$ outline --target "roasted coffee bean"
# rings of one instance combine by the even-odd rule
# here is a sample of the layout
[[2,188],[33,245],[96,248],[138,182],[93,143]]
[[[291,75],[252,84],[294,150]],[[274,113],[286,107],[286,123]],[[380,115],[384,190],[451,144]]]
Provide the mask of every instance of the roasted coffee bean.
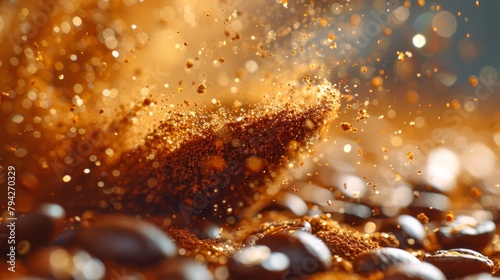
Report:
[[237,251],[231,256],[228,262],[228,268],[230,279],[282,279],[290,267],[290,260],[286,254],[279,252],[272,252],[269,247],[261,245],[254,245],[256,246],[246,247]]
[[442,225],[436,233],[436,237],[439,243],[444,249],[448,249],[462,247],[481,252],[492,240],[496,230],[496,226],[494,222],[490,221],[479,221],[470,216],[461,215],[455,217],[453,221],[447,225]]
[[368,219],[372,216],[372,208],[366,205],[358,203],[344,201],[338,200],[333,200],[327,205],[321,206],[320,209],[324,213],[329,213],[334,220],[345,223],[351,225],[360,225],[364,223]]
[[448,195],[439,188],[432,185],[420,182],[413,182],[412,184],[414,193],[413,194],[413,199],[409,206],[401,211],[404,213],[414,217],[422,213],[426,215],[430,222],[436,221],[440,221],[451,208],[452,202]]
[[297,223],[296,223],[278,226],[273,227],[266,231],[266,235],[280,233],[286,233],[290,234],[295,232],[297,231],[301,231],[309,233],[311,233],[311,225],[309,222],[305,221],[301,221]]
[[307,204],[298,196],[294,194],[286,192],[283,192],[276,196],[270,204],[260,210],[260,212],[271,211],[286,211],[292,213],[294,216],[299,217],[306,215],[308,208]]
[[290,234],[282,233],[269,234],[256,241],[256,245],[263,245],[269,247],[272,253],[279,252],[287,256],[290,262],[289,268],[283,275],[284,278],[295,279],[294,277],[303,278],[314,273],[324,271],[331,267],[331,255],[327,246],[318,238],[308,233],[301,230],[299,230]]
[[384,271],[393,266],[405,263],[414,264],[420,264],[420,261],[414,256],[406,251],[400,249],[394,248],[382,248],[359,254],[353,261],[353,266],[356,273],[363,274],[367,274],[378,271]]
[[242,245],[243,247],[247,246],[251,246],[255,245],[256,241],[264,237],[264,234],[262,233],[255,233],[248,236],[242,241]]
[[461,278],[461,280],[500,280],[500,278],[498,277],[496,277],[488,273],[479,273],[481,274],[477,274],[471,275]]
[[421,262],[420,264],[412,263],[405,263],[393,266],[388,269],[385,274],[384,280],[446,280],[445,275],[437,268],[433,265],[425,262]]
[[204,279],[209,280],[213,279],[213,276],[209,269],[204,265],[197,263],[191,259],[174,258],[164,261],[159,264],[160,270],[159,268],[158,279],[181,280],[193,280]]
[[87,228],[79,232],[76,236],[76,243],[89,252],[102,259],[112,259],[123,264],[148,265],[156,262],[166,257],[170,257],[176,255],[176,246],[172,240],[164,233],[159,229],[150,223],[127,216],[118,214],[99,217]]
[[445,195],[440,193],[421,191],[417,191],[418,195],[413,201],[407,209],[409,215],[415,217],[421,213],[423,213],[432,221],[438,221],[442,219],[451,206],[451,200]]
[[457,278],[480,273],[492,273],[494,266],[493,261],[478,252],[468,249],[457,248],[459,249],[443,250],[437,251],[425,257],[424,261],[428,262],[439,268],[445,275],[449,279]]
[[394,234],[400,243],[400,248],[411,248],[418,249],[422,248],[424,241],[426,237],[426,233],[424,228],[422,224],[415,218],[411,216],[407,215],[400,215],[390,219],[385,219],[380,228],[380,232],[390,232]]
[[[15,222],[15,240],[16,254],[22,256],[26,255],[40,247],[47,245],[57,230],[60,228],[65,215],[64,209],[60,206],[56,204],[42,204],[31,212],[23,214],[20,214]],[[11,226],[13,221],[6,219],[0,224],[0,235],[11,236]],[[0,251],[5,252],[10,251],[10,246],[13,245],[6,242],[0,242]],[[3,253],[0,257],[6,257]]]

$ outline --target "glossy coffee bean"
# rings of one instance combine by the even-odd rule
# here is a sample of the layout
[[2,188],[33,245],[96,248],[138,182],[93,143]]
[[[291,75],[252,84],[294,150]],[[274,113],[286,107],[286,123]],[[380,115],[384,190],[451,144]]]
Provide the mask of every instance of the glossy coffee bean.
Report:
[[176,258],[170,259],[164,261],[159,264],[159,268],[158,279],[186,280],[193,280],[204,279],[209,280],[213,279],[213,276],[209,269],[204,265],[197,263],[191,259]]
[[274,198],[272,202],[264,208],[260,210],[260,212],[273,211],[280,211],[280,212],[284,211],[288,212],[292,214],[296,217],[300,217],[305,216],[308,210],[308,207],[304,200],[298,196],[294,194],[286,192],[282,192]]
[[368,219],[372,216],[372,209],[368,206],[363,204],[345,201],[338,200],[334,200],[328,205],[324,205],[319,208],[324,213],[329,213],[334,220],[345,223],[351,225],[360,225],[364,223]]
[[237,251],[229,258],[228,265],[228,270],[230,279],[239,279],[244,280],[249,279],[282,279],[290,267],[290,261],[287,255],[280,252],[272,252],[269,247],[261,245],[254,245],[256,246],[246,247]]
[[390,232],[394,234],[400,243],[400,248],[411,248],[418,249],[422,248],[424,241],[426,237],[426,232],[422,224],[415,218],[411,216],[407,215],[399,215],[399,216],[392,218],[384,220],[380,228],[380,232]]
[[256,241],[264,237],[264,234],[262,233],[255,233],[245,237],[245,238],[242,242],[242,247],[252,246],[255,245]]
[[445,275],[436,267],[426,262],[422,262],[418,264],[414,263],[405,263],[393,266],[388,269],[385,274],[384,280],[446,280]]
[[418,194],[410,205],[406,210],[409,215],[415,217],[421,213],[423,213],[432,221],[440,221],[444,216],[446,212],[450,210],[452,203],[450,199],[444,194],[440,193],[424,191],[417,191]]
[[273,228],[266,232],[266,235],[274,234],[279,233],[285,233],[289,234],[293,233],[297,231],[302,231],[307,233],[311,233],[312,228],[310,223],[306,221],[300,221],[300,222],[292,224],[287,225],[277,226]]
[[301,230],[299,230],[290,234],[284,233],[269,234],[256,241],[256,245],[263,245],[268,247],[274,253],[281,253],[288,257],[290,264],[288,269],[283,276],[285,279],[289,278],[294,280],[294,277],[303,278],[308,275],[324,271],[331,267],[331,254],[327,246],[321,240],[314,236]]
[[457,278],[480,273],[492,273],[494,265],[493,261],[478,252],[468,249],[457,248],[459,249],[441,250],[437,251],[425,257],[424,261],[428,262],[439,268],[445,275],[449,279]]
[[[65,216],[65,212],[63,208],[56,204],[42,204],[31,212],[23,214],[19,214],[16,218],[15,222],[8,219],[8,216],[0,225],[0,235],[11,236],[12,231],[11,230],[13,225],[15,229],[15,242],[16,252],[18,256],[22,256],[26,255],[40,247],[49,244],[49,242],[60,227]],[[9,252],[12,244],[8,242],[0,242],[0,251],[5,252]],[[3,253],[0,257],[6,257]]]
[[355,257],[352,263],[355,271],[360,274],[367,274],[372,273],[378,271],[384,271],[393,266],[398,265],[405,263],[419,265],[420,261],[414,256],[406,251],[400,249],[387,247],[373,250],[359,255]]
[[471,275],[461,278],[461,280],[500,280],[500,278],[495,276],[488,273],[479,273],[481,274],[477,274]]
[[436,233],[436,237],[439,243],[444,249],[459,248],[459,247],[466,248],[481,252],[492,240],[496,230],[496,226],[494,222],[490,221],[479,221],[470,216],[461,215],[456,217],[451,223],[441,226]]
[[76,243],[89,252],[102,259],[112,259],[123,264],[148,265],[156,262],[164,258],[176,255],[176,246],[172,240],[163,232],[151,223],[133,218],[125,215],[114,214],[97,218],[89,227],[78,232],[76,236]]

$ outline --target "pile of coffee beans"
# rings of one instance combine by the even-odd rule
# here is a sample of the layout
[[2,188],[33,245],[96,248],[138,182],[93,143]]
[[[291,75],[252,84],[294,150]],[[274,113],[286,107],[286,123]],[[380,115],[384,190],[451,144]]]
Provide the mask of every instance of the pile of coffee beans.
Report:
[[[44,204],[30,212],[18,216],[18,234],[16,271],[13,275],[5,269],[6,259],[1,265],[0,278],[5,279],[111,279],[310,279],[314,280],[325,279],[499,279],[499,250],[496,224],[489,220],[480,220],[476,213],[462,214],[452,218],[446,215],[437,223],[421,223],[429,221],[404,214],[389,218],[368,218],[362,226],[351,225],[333,220],[330,213],[297,217],[284,202],[298,200],[296,195],[293,199],[281,199],[264,207],[252,218],[240,221],[237,228],[223,228],[207,221],[196,225],[191,229],[178,228],[160,217],[139,217],[121,214],[100,214],[88,212],[80,217],[66,217],[64,210],[56,204]],[[3,221],[0,230],[5,233],[8,224]],[[282,193],[284,197],[295,194]],[[369,230],[369,224],[376,228]]]

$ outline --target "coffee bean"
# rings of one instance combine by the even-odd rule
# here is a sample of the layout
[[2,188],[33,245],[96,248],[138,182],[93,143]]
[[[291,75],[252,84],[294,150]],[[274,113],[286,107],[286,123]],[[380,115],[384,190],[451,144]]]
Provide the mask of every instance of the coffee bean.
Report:
[[418,197],[416,197],[407,209],[408,214],[415,217],[421,213],[423,213],[432,221],[438,221],[442,219],[451,206],[451,201],[446,195],[439,193],[424,191],[418,191]]
[[260,210],[260,212],[273,211],[286,211],[292,214],[296,217],[301,217],[305,215],[308,211],[308,207],[304,200],[298,196],[294,194],[286,192],[283,192],[276,196],[270,204]]
[[366,220],[372,217],[372,209],[368,206],[363,204],[345,201],[338,200],[334,200],[327,203],[330,205],[324,205],[320,207],[323,213],[329,213],[334,220],[345,223],[351,225],[360,225],[366,222]]
[[471,275],[461,278],[461,280],[500,280],[500,278],[495,276],[488,273],[481,273],[477,274]]
[[280,252],[272,252],[269,247],[261,245],[254,245],[256,246],[246,247],[237,251],[231,256],[228,262],[228,268],[230,279],[239,279],[243,280],[248,279],[282,279],[290,267],[290,261],[287,255]]
[[358,255],[353,261],[353,266],[356,273],[363,274],[367,274],[378,271],[384,271],[393,266],[398,265],[404,263],[415,264],[419,264],[420,262],[416,257],[406,251],[400,249],[394,248],[380,248]]
[[479,273],[492,273],[494,265],[492,260],[477,252],[469,249],[457,248],[459,249],[441,250],[437,251],[425,257],[424,261],[428,262],[439,268],[444,273],[447,278],[457,278]]
[[418,264],[414,263],[405,263],[393,266],[388,269],[385,274],[384,280],[446,280],[445,275],[437,268],[433,264],[422,262]]
[[213,279],[213,276],[209,269],[204,265],[197,263],[191,259],[174,258],[164,261],[159,264],[160,270],[159,268],[158,279],[185,280],[193,280],[204,279],[209,280]]
[[[65,215],[64,209],[60,206],[56,204],[42,204],[31,212],[27,213],[19,213],[15,222],[15,227],[16,253],[21,256],[24,256],[42,246],[48,245],[53,236],[56,232],[60,228]],[[9,236],[11,231],[8,226],[11,221],[5,219],[0,225],[0,235]],[[2,252],[7,252],[11,245],[6,242],[0,242],[0,248]],[[1,257],[6,257],[2,253]]]
[[248,236],[242,241],[242,245],[243,247],[247,246],[251,246],[255,245],[256,241],[264,237],[264,234],[262,233],[256,233]]
[[426,237],[426,233],[424,228],[422,224],[415,218],[411,216],[407,215],[400,215],[390,219],[385,219],[380,228],[380,231],[385,232],[390,232],[394,234],[400,243],[400,248],[411,248],[418,249],[422,248],[424,241]]
[[82,230],[76,236],[76,242],[86,250],[91,253],[102,259],[113,259],[118,262],[123,264],[148,265],[158,261],[166,257],[170,257],[176,255],[176,246],[170,238],[153,224],[127,216],[118,214],[99,217],[92,223],[90,227]]
[[286,233],[290,234],[295,232],[298,231],[302,231],[307,233],[311,233],[311,225],[309,222],[305,221],[301,221],[297,223],[296,223],[278,226],[274,227],[267,231],[266,230],[266,235],[280,233]]
[[460,215],[461,216],[456,216],[452,222],[446,225],[441,226],[436,233],[436,237],[439,243],[444,249],[448,249],[461,247],[481,252],[492,240],[496,230],[496,226],[494,222],[490,221],[479,221],[470,216]]
[[282,233],[269,234],[256,241],[256,245],[263,245],[269,247],[273,253],[278,252],[287,256],[290,262],[289,269],[282,275],[287,279],[300,279],[318,272],[324,271],[331,267],[331,255],[327,246],[318,238],[308,233],[301,230],[299,230],[290,234]]

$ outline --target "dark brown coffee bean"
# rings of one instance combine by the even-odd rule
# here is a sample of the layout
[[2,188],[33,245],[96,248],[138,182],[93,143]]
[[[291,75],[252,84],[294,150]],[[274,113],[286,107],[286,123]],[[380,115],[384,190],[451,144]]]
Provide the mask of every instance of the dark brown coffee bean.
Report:
[[471,275],[461,278],[461,280],[500,280],[500,278],[495,276],[488,273],[479,273],[481,274],[477,274]]
[[457,278],[480,273],[492,273],[494,266],[493,261],[478,252],[468,249],[458,248],[460,249],[440,250],[435,252],[425,257],[424,261],[428,262],[439,268],[445,275],[449,279]]
[[481,252],[492,240],[496,230],[496,226],[494,222],[490,221],[479,221],[470,216],[461,215],[455,217],[453,221],[447,225],[442,225],[436,233],[436,237],[440,245],[445,249],[457,248],[459,247],[466,248]]
[[423,213],[432,221],[440,221],[444,216],[446,212],[450,210],[451,204],[451,200],[445,195],[440,193],[421,191],[417,191],[418,195],[414,199],[413,201],[407,209],[408,214],[415,217],[421,213]]
[[418,249],[422,248],[424,241],[426,237],[426,233],[424,228],[422,224],[415,218],[411,216],[407,215],[400,215],[390,219],[385,219],[380,228],[380,232],[390,232],[394,234],[400,243],[400,248],[411,248]]
[[273,253],[277,252],[282,253],[287,256],[290,262],[288,270],[284,273],[283,277],[287,279],[301,279],[307,276],[315,273],[324,271],[331,267],[331,254],[327,246],[318,238],[308,233],[301,230],[299,230],[290,234],[282,233],[269,234],[256,241],[256,245],[263,245],[269,247]]
[[255,245],[256,241],[264,237],[264,234],[262,233],[256,233],[248,236],[242,241],[242,245],[243,247],[247,246],[251,246]]
[[99,217],[92,223],[90,227],[78,232],[76,236],[76,242],[89,252],[102,259],[112,259],[123,264],[148,265],[158,261],[166,257],[170,257],[176,255],[176,246],[170,238],[153,224],[124,215],[115,214]]
[[434,266],[430,264],[425,262],[421,262],[420,264],[412,263],[405,263],[393,266],[388,269],[385,274],[384,280],[446,280],[445,275],[439,269]]
[[366,205],[357,203],[338,200],[329,201],[329,205],[324,205],[319,208],[324,213],[328,213],[331,215],[332,219],[341,222],[351,225],[360,225],[366,222],[366,220],[372,217],[372,208]]
[[282,279],[290,266],[290,261],[287,255],[280,252],[272,252],[269,247],[261,245],[254,245],[256,246],[246,247],[237,251],[229,258],[228,265],[228,270],[230,279],[239,279],[244,280],[249,279]]
[[302,231],[307,233],[311,233],[311,225],[309,222],[305,221],[301,221],[297,223],[296,223],[278,226],[274,227],[266,232],[266,235],[280,233],[286,233],[290,234],[295,232],[298,231]]
[[160,270],[159,268],[158,279],[185,280],[193,280],[204,279],[209,280],[213,279],[213,276],[209,269],[204,265],[197,263],[191,259],[175,258],[164,261],[159,264]]
[[367,274],[378,271],[384,271],[393,266],[398,265],[404,263],[415,264],[417,265],[421,263],[416,257],[406,251],[400,249],[394,248],[380,248],[358,255],[353,261],[353,266],[356,273],[363,274]]
[[[18,215],[16,220],[5,219],[0,225],[0,235],[7,236],[15,236],[11,239],[16,243],[2,242],[0,244],[0,251],[5,252],[10,252],[11,246],[15,246],[15,251],[18,256],[24,256],[42,246],[48,245],[54,234],[60,227],[65,216],[65,212],[63,208],[56,204],[42,204],[31,212]],[[5,253],[0,256],[5,258]],[[15,235],[13,232],[11,229],[15,229]]]
[[308,208],[307,204],[298,196],[294,194],[286,192],[282,192],[277,196],[273,200],[269,205],[260,210],[260,212],[271,211],[286,211],[292,214],[296,217],[301,217],[307,214]]

